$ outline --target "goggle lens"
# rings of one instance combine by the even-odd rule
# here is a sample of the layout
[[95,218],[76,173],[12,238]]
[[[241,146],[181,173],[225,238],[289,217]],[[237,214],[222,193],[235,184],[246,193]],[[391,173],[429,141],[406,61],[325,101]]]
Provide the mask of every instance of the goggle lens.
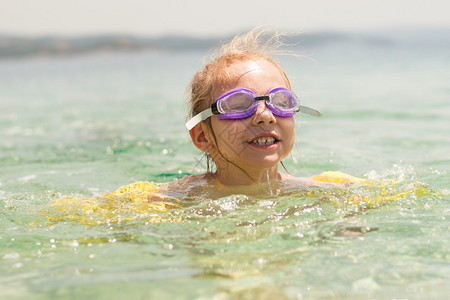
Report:
[[254,97],[250,93],[246,92],[236,92],[226,97],[221,99],[218,103],[219,110],[222,114],[244,112],[252,108],[254,104]]
[[281,110],[297,110],[298,106],[298,100],[296,96],[291,92],[285,91],[277,91],[272,94],[271,100],[271,104],[275,107]]

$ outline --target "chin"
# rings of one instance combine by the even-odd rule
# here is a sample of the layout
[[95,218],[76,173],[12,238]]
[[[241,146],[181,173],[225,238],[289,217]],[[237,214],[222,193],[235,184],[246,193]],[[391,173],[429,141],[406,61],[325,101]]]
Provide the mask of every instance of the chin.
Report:
[[263,169],[271,168],[277,166],[281,159],[267,158],[259,160],[252,160],[252,164],[257,167],[259,167]]

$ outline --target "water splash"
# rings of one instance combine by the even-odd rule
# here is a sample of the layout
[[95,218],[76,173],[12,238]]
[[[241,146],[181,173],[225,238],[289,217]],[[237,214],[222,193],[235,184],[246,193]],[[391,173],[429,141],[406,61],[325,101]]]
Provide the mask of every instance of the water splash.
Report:
[[371,179],[358,178],[339,172],[326,172],[311,178],[318,181],[335,183],[330,187],[316,187],[300,186],[285,188],[281,187],[273,188],[269,182],[269,189],[265,195],[249,195],[241,194],[211,198],[206,194],[193,198],[179,200],[158,193],[158,185],[146,182],[139,182],[122,187],[114,192],[89,198],[65,197],[51,201],[41,212],[46,222],[50,223],[63,222],[73,222],[88,225],[121,223],[128,221],[136,221],[142,223],[174,222],[198,220],[202,222],[206,218],[236,218],[235,224],[243,226],[255,226],[267,223],[276,223],[283,219],[294,218],[304,218],[305,222],[337,218],[393,203],[397,205],[410,205],[420,199],[433,199],[442,195],[419,181],[401,180],[402,176],[396,174],[397,178],[393,178],[391,172],[381,176],[375,175],[367,176]]

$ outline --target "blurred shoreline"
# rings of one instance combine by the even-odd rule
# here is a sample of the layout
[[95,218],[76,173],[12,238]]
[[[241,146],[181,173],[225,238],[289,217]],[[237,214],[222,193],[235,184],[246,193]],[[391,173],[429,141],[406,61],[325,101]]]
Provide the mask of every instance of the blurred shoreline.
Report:
[[[117,34],[110,34],[89,36],[71,37],[48,36],[36,37],[29,37],[10,35],[0,33],[0,59],[15,59],[31,57],[55,57],[77,55],[85,55],[95,53],[154,51],[164,52],[171,51],[190,51],[210,49],[232,38],[234,35],[220,37],[200,38],[178,35],[170,35],[159,37],[151,37]],[[372,31],[353,33],[326,31],[311,33],[303,33],[287,36],[285,41],[289,44],[306,47],[326,45],[332,43],[361,43],[387,47],[407,45],[414,46],[425,46],[450,47],[450,28],[418,28],[414,29],[399,29]]]

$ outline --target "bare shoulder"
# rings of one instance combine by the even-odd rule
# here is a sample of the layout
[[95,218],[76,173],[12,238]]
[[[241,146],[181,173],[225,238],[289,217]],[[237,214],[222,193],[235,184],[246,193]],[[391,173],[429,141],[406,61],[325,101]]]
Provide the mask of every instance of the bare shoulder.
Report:
[[210,179],[208,174],[194,174],[196,175],[191,175],[185,176],[182,178],[174,180],[165,184],[165,188],[168,190],[184,190],[190,187],[196,186],[198,185],[207,184],[209,180]]

